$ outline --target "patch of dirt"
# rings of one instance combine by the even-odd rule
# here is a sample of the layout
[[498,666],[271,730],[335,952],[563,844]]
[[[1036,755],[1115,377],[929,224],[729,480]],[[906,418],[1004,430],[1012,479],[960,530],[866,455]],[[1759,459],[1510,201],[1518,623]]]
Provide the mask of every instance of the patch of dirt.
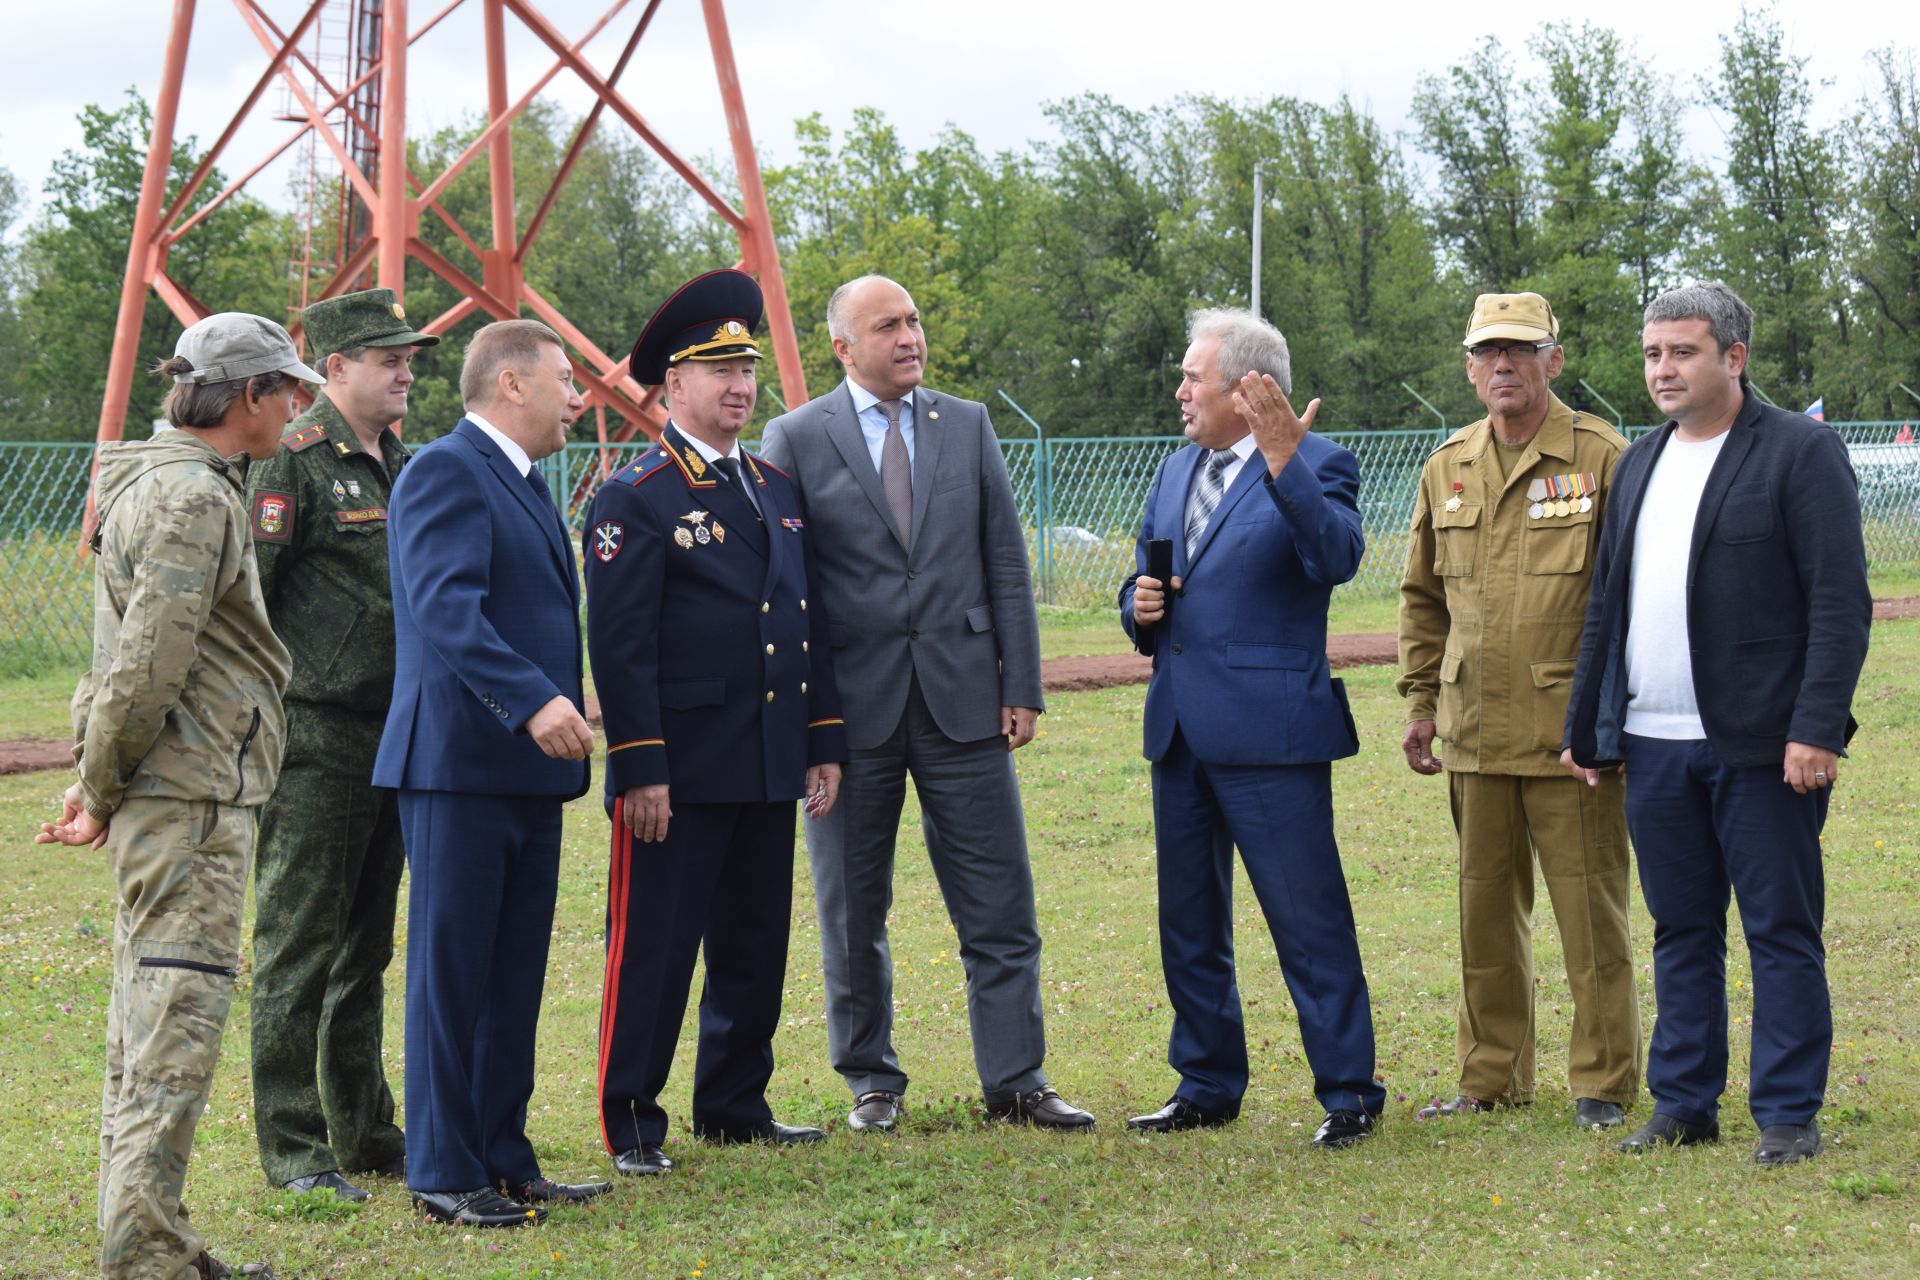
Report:
[[[1125,654],[1057,658],[1043,661],[1043,684],[1047,692],[1076,692],[1147,683],[1151,674],[1150,661],[1139,654]],[[0,776],[64,768],[72,761],[68,742],[31,738],[0,742]],[[1329,636],[1328,659],[1334,669],[1365,665],[1391,665],[1398,661],[1397,638],[1392,632]],[[1920,618],[1920,596],[1874,601],[1873,617],[1876,621]],[[585,716],[596,729],[601,723],[598,700],[588,696]]]
[[26,738],[0,742],[0,776],[67,768],[73,763],[70,741]]

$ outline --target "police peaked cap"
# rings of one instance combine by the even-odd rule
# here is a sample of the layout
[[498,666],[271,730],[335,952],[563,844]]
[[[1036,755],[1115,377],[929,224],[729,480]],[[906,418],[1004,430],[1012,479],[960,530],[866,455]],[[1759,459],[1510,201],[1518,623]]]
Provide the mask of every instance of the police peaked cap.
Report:
[[759,358],[762,352],[752,335],[763,317],[764,306],[761,289],[751,276],[738,270],[724,269],[697,276],[671,295],[652,315],[632,349],[628,372],[641,384],[654,387],[664,382],[667,368],[682,361],[716,361],[744,357]]

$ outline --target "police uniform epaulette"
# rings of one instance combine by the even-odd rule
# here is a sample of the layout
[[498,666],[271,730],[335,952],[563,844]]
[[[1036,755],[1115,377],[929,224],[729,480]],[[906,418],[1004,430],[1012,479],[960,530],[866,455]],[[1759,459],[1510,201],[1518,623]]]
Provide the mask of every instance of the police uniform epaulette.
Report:
[[301,452],[326,438],[326,428],[323,424],[315,423],[282,439],[282,446],[295,453]]
[[629,465],[625,478],[630,485],[637,485],[666,468],[670,460],[665,452],[656,447]]

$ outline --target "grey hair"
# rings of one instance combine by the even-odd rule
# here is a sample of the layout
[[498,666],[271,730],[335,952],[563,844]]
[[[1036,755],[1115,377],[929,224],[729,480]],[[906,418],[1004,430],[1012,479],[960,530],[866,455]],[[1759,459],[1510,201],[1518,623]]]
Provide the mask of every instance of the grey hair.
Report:
[[1753,310],[1726,284],[1716,280],[1693,283],[1661,294],[1648,303],[1643,314],[1643,327],[1657,322],[1698,318],[1705,319],[1722,355],[1736,342],[1751,348]]
[[462,404],[478,408],[491,403],[497,393],[497,375],[503,369],[511,368],[521,372],[540,358],[543,344],[565,349],[564,342],[557,332],[540,322],[526,319],[513,319],[490,323],[477,331],[467,347],[459,381]]
[[870,273],[845,282],[836,288],[830,296],[826,310],[826,321],[830,339],[846,339],[851,336],[846,330],[846,311],[849,299],[856,288],[868,282],[882,280],[895,284],[890,278],[878,273]]
[[1216,337],[1219,343],[1216,355],[1217,372],[1225,383],[1231,386],[1251,371],[1272,375],[1283,394],[1291,394],[1290,354],[1286,340],[1278,329],[1251,311],[1237,308],[1203,308],[1190,313],[1187,337],[1190,344],[1204,337]]

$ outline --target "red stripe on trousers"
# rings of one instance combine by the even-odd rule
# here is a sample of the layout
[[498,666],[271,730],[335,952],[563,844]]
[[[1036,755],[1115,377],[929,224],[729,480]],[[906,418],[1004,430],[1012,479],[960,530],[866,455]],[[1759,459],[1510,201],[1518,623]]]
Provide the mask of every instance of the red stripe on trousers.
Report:
[[612,819],[612,851],[609,874],[609,903],[610,925],[603,990],[603,1004],[600,1027],[599,1074],[596,1098],[600,1105],[603,1142],[610,1153],[615,1151],[606,1127],[604,1098],[610,1041],[617,1012],[619,977],[626,937],[631,865],[631,832],[624,819],[624,797],[616,797]]

